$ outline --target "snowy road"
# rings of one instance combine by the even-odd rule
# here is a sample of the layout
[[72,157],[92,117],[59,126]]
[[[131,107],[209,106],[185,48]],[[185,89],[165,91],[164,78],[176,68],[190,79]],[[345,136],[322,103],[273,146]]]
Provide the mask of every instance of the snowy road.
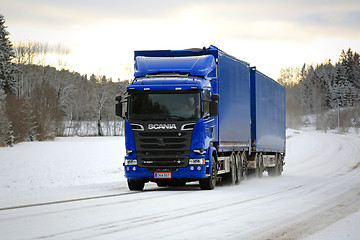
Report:
[[[287,154],[283,176],[272,178],[265,175],[262,179],[245,180],[238,186],[217,186],[214,191],[200,191],[198,185],[194,184],[179,188],[158,188],[152,184],[147,184],[143,192],[129,192],[124,184],[124,178],[118,183],[111,183],[77,186],[69,190],[65,188],[59,193],[53,194],[48,192],[44,198],[39,198],[35,201],[26,201],[2,202],[0,206],[0,239],[208,239],[319,239],[319,232],[349,215],[360,211],[360,138],[338,135],[304,132],[298,133],[290,133],[287,142]],[[355,232],[346,232],[348,238],[338,235],[340,239],[358,239],[360,229]],[[119,141],[118,137],[110,141]]]

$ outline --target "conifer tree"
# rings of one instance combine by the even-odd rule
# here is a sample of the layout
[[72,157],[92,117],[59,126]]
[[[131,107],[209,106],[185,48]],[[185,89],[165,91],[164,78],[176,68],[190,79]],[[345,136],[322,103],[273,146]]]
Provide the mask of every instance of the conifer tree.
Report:
[[14,53],[12,45],[9,39],[9,33],[6,29],[4,16],[0,15],[0,88],[7,89],[11,91],[14,91],[14,86],[16,67],[12,62],[11,64],[11,60],[14,56]]
[[6,113],[5,104],[5,100],[6,96],[5,92],[1,87],[0,90],[0,146],[13,146],[14,138],[12,130],[11,122],[9,120]]

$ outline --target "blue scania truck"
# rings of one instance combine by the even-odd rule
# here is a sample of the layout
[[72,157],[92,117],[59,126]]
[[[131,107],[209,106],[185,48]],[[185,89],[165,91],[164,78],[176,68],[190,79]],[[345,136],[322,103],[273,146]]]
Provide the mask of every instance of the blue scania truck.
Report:
[[135,67],[134,80],[128,85],[125,95],[116,97],[116,115],[125,118],[125,140],[126,154],[124,162],[124,168],[129,190],[142,190],[146,182],[156,182],[158,186],[181,186],[188,182],[199,181],[201,189],[212,190],[219,181],[229,184],[234,184],[249,176],[261,177],[265,170],[269,176],[280,176],[283,170],[285,151],[285,88],[247,63],[228,54],[213,46],[207,48],[180,50],[135,51]]

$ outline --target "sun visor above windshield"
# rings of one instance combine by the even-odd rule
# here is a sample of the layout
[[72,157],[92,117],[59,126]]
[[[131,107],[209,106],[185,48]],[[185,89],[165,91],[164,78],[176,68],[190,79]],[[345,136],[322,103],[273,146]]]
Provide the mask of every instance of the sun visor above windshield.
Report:
[[214,56],[210,55],[203,55],[199,56],[179,57],[148,57],[140,56],[136,57],[135,72],[135,77],[145,77],[150,75],[154,75],[164,73],[187,74],[191,76],[199,76],[203,77],[208,78],[216,77],[216,65]]

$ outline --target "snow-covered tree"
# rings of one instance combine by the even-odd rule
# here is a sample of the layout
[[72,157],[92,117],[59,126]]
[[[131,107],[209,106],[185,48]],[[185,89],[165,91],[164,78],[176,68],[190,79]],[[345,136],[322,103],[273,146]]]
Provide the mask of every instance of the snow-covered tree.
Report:
[[4,16],[0,15],[0,88],[7,89],[11,91],[14,91],[14,87],[15,83],[14,82],[16,70],[16,67],[11,61],[14,56],[13,48],[11,43],[9,39],[9,33],[6,29]]
[[31,104],[31,100],[29,97],[25,97],[23,101],[20,109],[20,113],[22,117],[22,124],[24,127],[25,132],[24,133],[25,137],[24,135],[26,141],[35,141],[37,137],[37,128],[36,117],[34,113],[33,108]]
[[31,96],[31,100],[34,111],[35,118],[36,124],[37,139],[40,140],[52,139],[61,132],[62,124],[62,113],[59,101],[57,97],[56,92],[50,85],[49,83],[45,82],[38,87],[32,92]]
[[7,116],[5,107],[6,97],[5,91],[1,88],[0,89],[0,146],[12,146],[14,141],[14,137],[13,135],[11,122],[9,120]]
[[356,97],[356,87],[353,85],[354,79],[350,80],[352,76],[352,72],[349,66],[351,59],[352,58],[343,51],[339,62],[336,66],[336,76],[335,76],[333,84],[334,92],[335,99],[333,99],[334,103],[336,103],[338,107],[344,107],[353,106],[353,103]]

